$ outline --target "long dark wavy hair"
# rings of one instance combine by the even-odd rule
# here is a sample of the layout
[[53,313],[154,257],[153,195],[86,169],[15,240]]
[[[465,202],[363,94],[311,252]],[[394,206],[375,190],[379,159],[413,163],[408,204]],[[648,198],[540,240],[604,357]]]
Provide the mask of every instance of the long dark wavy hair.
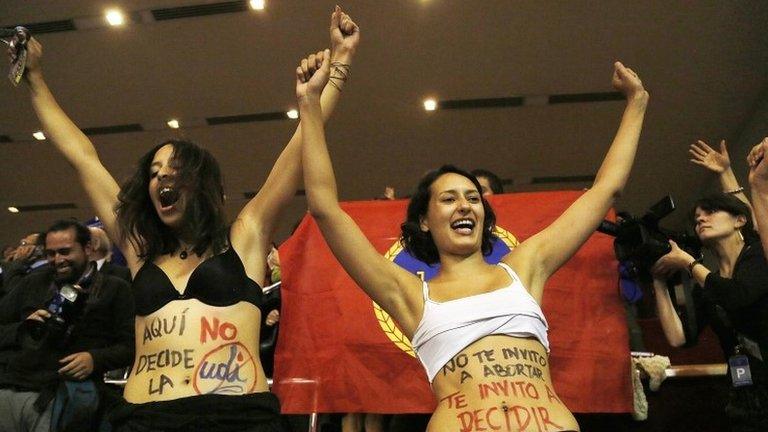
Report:
[[[475,177],[468,172],[452,165],[444,165],[439,168],[428,172],[420,181],[408,205],[406,221],[401,224],[401,245],[413,256],[430,265],[439,262],[439,253],[430,232],[423,232],[420,227],[420,221],[427,213],[431,195],[430,186],[441,176],[450,172],[468,178],[480,192],[481,186]],[[495,226],[496,219],[494,211],[486,199],[481,197],[485,215],[483,225],[481,249],[483,254],[487,256],[491,253],[493,243],[496,237],[493,233]]]
[[724,211],[735,217],[741,216],[745,217],[746,221],[745,225],[741,228],[741,233],[746,243],[751,243],[759,240],[759,236],[754,227],[752,220],[752,214],[748,206],[743,202],[734,196],[729,194],[719,192],[707,195],[696,202],[690,214],[692,223],[694,227],[696,226],[695,211],[698,208],[708,212],[720,211]]
[[224,204],[224,191],[221,173],[218,163],[208,151],[186,140],[166,140],[152,149],[139,160],[137,170],[123,185],[118,196],[119,202],[116,207],[117,220],[124,241],[130,241],[137,249],[139,258],[151,261],[158,256],[175,252],[180,246],[179,240],[173,230],[163,223],[155,210],[149,194],[150,168],[155,154],[162,147],[168,144],[173,145],[173,153],[170,162],[176,170],[175,186],[185,188],[189,192],[182,223],[184,235],[195,240],[192,251],[200,256],[211,247],[216,254],[227,246],[227,237]]

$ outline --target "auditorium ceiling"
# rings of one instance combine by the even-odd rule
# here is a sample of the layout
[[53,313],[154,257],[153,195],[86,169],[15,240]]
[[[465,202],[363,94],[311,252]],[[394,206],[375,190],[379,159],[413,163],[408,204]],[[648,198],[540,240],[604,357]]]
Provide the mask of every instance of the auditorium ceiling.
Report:
[[[567,1],[354,0],[342,4],[362,27],[362,41],[338,109],[328,126],[328,137],[342,200],[364,200],[381,195],[386,185],[394,186],[399,196],[408,195],[422,173],[443,163],[490,169],[506,180],[508,191],[587,188],[618,126],[624,104],[609,95],[612,64],[618,58],[638,71],[652,96],[632,179],[617,207],[639,213],[667,193],[672,193],[684,209],[702,191],[716,186],[711,177],[688,162],[687,145],[700,137],[714,144],[722,137],[730,141],[736,174],[744,178],[746,150],[754,134],[768,134],[755,120],[768,106],[768,4],[763,1]],[[293,70],[301,56],[327,46],[329,14],[335,2],[323,0],[267,0],[264,11],[249,10],[244,2],[192,0],[80,1],[49,0],[19,1],[1,0],[0,25],[40,24],[45,75],[60,103],[80,127],[89,130],[104,163],[119,181],[127,177],[140,155],[167,137],[184,137],[202,144],[216,155],[224,170],[229,213],[232,218],[263,182],[276,157],[299,123],[281,114],[295,107]],[[26,232],[41,229],[59,217],[89,218],[94,214],[73,171],[46,142],[31,137],[39,128],[24,87],[13,88],[5,78],[0,85],[0,228],[0,244],[14,243]],[[296,195],[278,237],[283,238],[306,209],[304,196]],[[130,23],[118,28],[103,24],[103,12],[110,6],[132,13]],[[427,113],[421,103],[431,96],[445,108]],[[178,118],[182,128],[173,131],[165,123]],[[5,211],[9,205],[28,209],[16,214]]]

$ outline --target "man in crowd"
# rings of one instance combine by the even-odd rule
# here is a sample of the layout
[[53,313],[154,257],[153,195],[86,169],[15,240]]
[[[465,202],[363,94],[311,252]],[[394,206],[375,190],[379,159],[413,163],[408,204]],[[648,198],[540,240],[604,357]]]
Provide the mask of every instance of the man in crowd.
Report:
[[101,228],[93,226],[88,228],[91,232],[91,241],[93,253],[91,259],[96,262],[97,268],[102,273],[118,277],[130,283],[131,279],[130,270],[124,266],[116,265],[111,262],[112,244],[106,232]]
[[[51,423],[59,421],[51,417],[56,392],[77,390],[92,392],[103,383],[102,374],[108,370],[128,366],[132,361],[134,353],[133,338],[134,307],[132,294],[128,283],[118,278],[97,272],[90,258],[92,252],[90,231],[83,225],[72,220],[63,220],[52,225],[44,234],[45,254],[49,263],[47,270],[30,273],[0,302],[0,362],[5,362],[0,367],[0,431],[48,431]],[[93,414],[93,409],[89,407],[86,416]],[[93,429],[86,424],[81,430]],[[75,405],[66,409],[78,409]],[[76,417],[84,413],[78,411]]]
[[477,179],[481,186],[481,192],[483,196],[504,193],[503,186],[501,179],[497,175],[490,171],[483,169],[476,169],[471,172]]
[[2,260],[7,262],[12,260],[16,250],[16,246],[12,245],[8,245],[4,247],[3,252],[3,256]]
[[11,291],[20,278],[32,272],[46,270],[47,261],[44,256],[43,251],[43,238],[37,231],[29,234],[20,240],[18,246],[14,248],[14,252],[0,266],[0,298]]

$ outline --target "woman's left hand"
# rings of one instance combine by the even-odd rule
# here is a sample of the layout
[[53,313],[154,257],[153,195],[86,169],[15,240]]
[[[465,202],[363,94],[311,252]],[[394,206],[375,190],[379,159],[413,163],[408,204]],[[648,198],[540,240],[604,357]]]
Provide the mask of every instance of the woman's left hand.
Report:
[[349,62],[349,59],[355,52],[360,40],[360,30],[356,23],[352,20],[350,16],[343,12],[337,5],[331,17],[330,33],[331,41],[331,53],[333,61],[339,61],[345,63]]
[[683,250],[673,241],[669,240],[671,251],[657,260],[651,269],[651,274],[656,278],[662,279],[671,277],[677,272],[681,270],[686,270],[690,263],[695,260],[691,255]]

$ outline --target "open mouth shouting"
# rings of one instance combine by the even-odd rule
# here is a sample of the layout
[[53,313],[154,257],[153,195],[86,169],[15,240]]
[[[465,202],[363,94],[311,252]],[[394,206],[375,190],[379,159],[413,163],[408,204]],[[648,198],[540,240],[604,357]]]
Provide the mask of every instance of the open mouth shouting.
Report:
[[471,235],[476,224],[473,220],[467,218],[463,218],[455,221],[451,223],[451,228],[456,232],[463,235]]
[[178,190],[171,186],[163,186],[160,190],[158,195],[161,206],[165,209],[174,205],[180,198],[180,194]]

